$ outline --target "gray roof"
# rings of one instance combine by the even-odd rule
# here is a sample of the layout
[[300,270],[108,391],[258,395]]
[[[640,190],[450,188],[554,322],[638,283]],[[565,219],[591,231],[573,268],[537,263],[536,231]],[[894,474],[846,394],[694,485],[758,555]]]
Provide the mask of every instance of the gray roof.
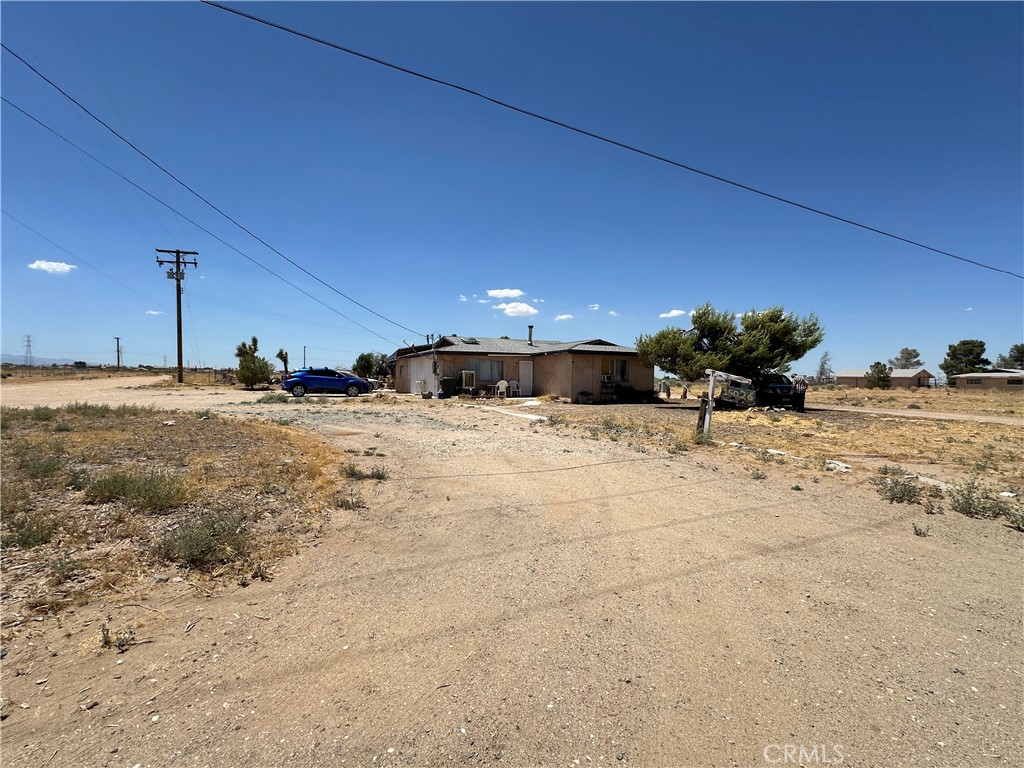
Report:
[[618,355],[637,355],[636,349],[611,343],[602,339],[592,339],[568,342],[534,339],[532,343],[524,339],[452,336],[443,336],[435,345],[419,345],[398,350],[394,357],[408,357],[431,353],[436,345],[437,353],[446,354],[534,356],[568,352],[613,354]]
[[[913,369],[893,369],[890,374],[892,378],[914,378],[923,375],[934,377],[928,370],[922,367]],[[841,371],[834,374],[837,377],[853,377],[862,378],[866,375],[868,368],[860,370],[850,369]]]
[[1024,376],[1024,370],[1016,369],[1000,369],[996,370],[954,375],[952,378],[964,378],[968,377],[975,378],[1016,378]]

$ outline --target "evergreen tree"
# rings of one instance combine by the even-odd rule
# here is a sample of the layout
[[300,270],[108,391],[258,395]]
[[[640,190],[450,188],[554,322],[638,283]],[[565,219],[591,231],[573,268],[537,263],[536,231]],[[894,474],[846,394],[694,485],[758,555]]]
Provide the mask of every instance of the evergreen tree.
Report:
[[869,370],[865,374],[865,387],[870,388],[889,389],[891,386],[891,374],[893,369],[878,360],[871,365]]

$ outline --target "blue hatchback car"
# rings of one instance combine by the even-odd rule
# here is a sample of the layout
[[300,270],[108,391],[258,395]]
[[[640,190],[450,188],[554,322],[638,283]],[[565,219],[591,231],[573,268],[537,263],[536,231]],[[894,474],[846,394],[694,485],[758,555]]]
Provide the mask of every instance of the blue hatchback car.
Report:
[[281,388],[296,397],[301,397],[308,393],[343,394],[353,397],[370,392],[372,387],[366,380],[352,375],[325,368],[308,368],[294,371],[281,383]]

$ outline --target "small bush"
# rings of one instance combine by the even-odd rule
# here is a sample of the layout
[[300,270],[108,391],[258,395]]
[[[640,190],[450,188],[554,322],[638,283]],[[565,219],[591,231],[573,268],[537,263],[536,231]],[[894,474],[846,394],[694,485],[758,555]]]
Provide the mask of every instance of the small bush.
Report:
[[134,630],[130,629],[119,630],[112,634],[108,626],[104,624],[100,626],[101,638],[101,647],[106,648],[115,647],[118,653],[125,653],[135,642],[135,635]]
[[366,507],[365,502],[361,495],[348,496],[339,492],[335,496],[335,503],[340,509],[347,510],[351,510],[362,509]]
[[375,480],[382,481],[388,480],[390,476],[390,472],[386,467],[377,465],[372,468],[369,474],[370,478]]
[[8,534],[5,538],[5,543],[11,543],[19,549],[30,549],[47,543],[52,539],[57,527],[54,521],[42,513],[36,512],[26,512],[16,516],[7,522]]
[[55,433],[63,433],[73,431],[74,427],[70,424],[66,422],[58,422],[53,426],[52,431]]
[[801,491],[805,490],[798,484],[792,485],[790,490],[795,491]]
[[1004,514],[1008,507],[1002,500],[991,498],[988,491],[979,481],[977,477],[972,477],[961,484],[952,486],[948,490],[948,494],[951,508],[955,511],[973,518],[991,519]]
[[919,527],[916,523],[912,523],[913,531],[915,536],[922,537],[926,537],[929,535],[930,527]]
[[1024,532],[1024,511],[1016,509],[1011,509],[1007,507],[1004,511],[1004,514],[1011,526],[1018,531]]
[[64,407],[64,411],[68,414],[72,414],[96,418],[101,418],[109,416],[114,411],[108,404],[97,404],[81,403],[76,402]]
[[763,480],[767,478],[767,475],[763,472],[756,469],[751,472],[751,478],[755,480]]
[[68,557],[67,554],[64,554],[50,564],[50,568],[52,579],[54,584],[59,585],[63,583],[76,573],[80,566],[79,562]]
[[345,478],[360,480],[365,479],[369,476],[365,472],[358,468],[355,464],[350,463],[341,467],[341,472]]
[[29,454],[21,457],[18,462],[20,468],[24,475],[33,480],[40,481],[47,481],[52,480],[64,469],[66,462],[65,457],[53,455],[43,456]]
[[898,465],[885,465],[878,468],[877,473],[883,476],[897,476],[901,477],[906,475],[907,473],[905,469]]
[[871,480],[877,486],[877,491],[882,498],[892,503],[908,504],[919,503],[921,496],[921,489],[911,480],[895,477],[882,477]]
[[0,484],[0,509],[5,517],[28,511],[32,504],[32,496],[29,486],[24,482],[11,479],[4,479]]
[[256,401],[257,403],[266,404],[279,404],[288,402],[290,396],[283,392],[273,392],[271,393],[267,393],[259,397]]
[[121,501],[138,510],[148,512],[162,512],[179,507],[189,499],[189,492],[182,478],[174,475],[157,472],[117,472],[92,481],[86,489],[86,502]]
[[710,436],[705,434],[701,431],[696,433],[693,439],[693,443],[696,445],[707,446],[714,446],[715,442]]
[[917,410],[921,409],[921,405],[920,405],[916,403],[911,403],[907,405],[907,409],[917,409]]
[[30,418],[34,421],[52,421],[56,416],[58,411],[46,406],[37,406],[30,411]]
[[931,499],[927,499],[924,503],[924,510],[927,515],[940,515],[945,513],[942,506]]
[[245,528],[242,514],[205,513],[195,519],[189,520],[164,534],[156,546],[156,555],[166,561],[179,563],[189,567],[204,570],[220,564],[232,562],[245,558],[252,549],[251,533]]

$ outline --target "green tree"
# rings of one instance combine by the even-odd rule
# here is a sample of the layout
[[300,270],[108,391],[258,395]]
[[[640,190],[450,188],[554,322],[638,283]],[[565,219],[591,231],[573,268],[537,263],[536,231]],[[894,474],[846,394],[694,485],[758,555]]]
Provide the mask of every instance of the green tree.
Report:
[[903,348],[895,358],[888,360],[888,365],[894,369],[905,369],[918,368],[923,366],[919,351],[913,348]]
[[289,372],[289,356],[287,352],[284,348],[279,348],[276,356],[282,363],[284,371],[285,376],[288,376]]
[[1024,369],[1024,343],[1012,345],[1006,355],[998,355],[996,361],[996,367],[1001,368]]
[[392,374],[392,365],[387,355],[379,352],[364,352],[358,356],[352,368],[353,372],[360,376],[365,378],[370,377],[382,379]]
[[991,365],[990,361],[984,357],[986,344],[980,340],[962,340],[954,344],[949,345],[947,355],[943,362],[938,366],[944,372],[949,382],[955,385],[953,377],[960,374],[971,373],[985,369]]
[[239,382],[251,389],[257,384],[269,382],[273,374],[273,368],[269,361],[262,357],[257,357],[258,347],[258,337],[253,336],[250,343],[242,342],[236,348],[235,355],[239,360],[239,366],[236,373]]
[[872,363],[868,371],[865,372],[865,386],[870,389],[872,388],[887,389],[891,388],[891,379],[892,367],[886,365],[879,361]]
[[635,342],[642,364],[653,365],[684,380],[693,381],[703,377],[705,369],[714,369],[752,378],[788,370],[790,364],[821,343],[824,334],[817,316],[798,317],[778,306],[761,311],[752,310],[743,316],[740,330],[736,326],[736,316],[731,312],[717,310],[708,303],[694,311],[691,321],[694,328],[686,331],[671,327],[650,336],[641,335]]

